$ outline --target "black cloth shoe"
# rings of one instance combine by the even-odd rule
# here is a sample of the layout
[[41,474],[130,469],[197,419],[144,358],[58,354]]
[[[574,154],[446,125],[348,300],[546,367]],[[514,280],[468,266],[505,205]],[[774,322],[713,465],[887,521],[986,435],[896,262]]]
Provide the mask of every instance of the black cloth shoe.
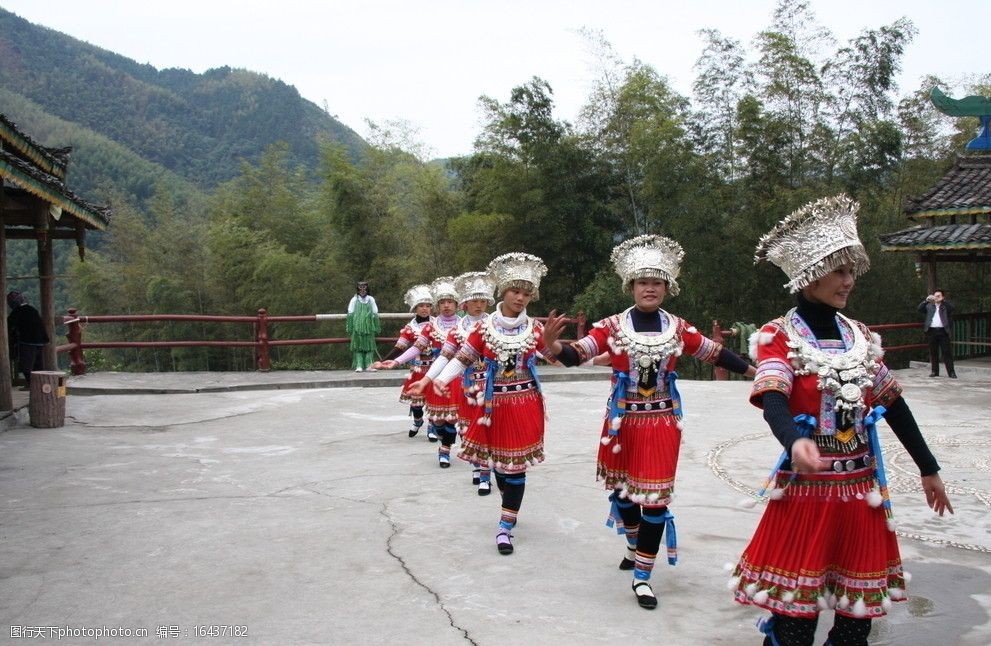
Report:
[[419,429],[419,427],[413,427],[409,429],[408,434],[410,438],[411,438],[415,437],[418,433]]
[[628,558],[624,557],[618,566],[620,570],[629,571],[634,569],[635,565],[635,561]]
[[931,378],[939,377],[939,374],[937,373],[932,373],[928,376]]
[[502,530],[497,535],[496,542],[499,553],[503,555],[509,555],[513,553],[514,548],[511,542],[512,536],[508,531]]
[[658,604],[658,600],[655,596],[649,583],[645,581],[634,580],[632,588],[635,593],[638,603],[642,608],[652,610],[656,608]]
[[957,379],[957,375],[955,373],[951,373],[947,375],[949,376],[948,377],[952,379]]

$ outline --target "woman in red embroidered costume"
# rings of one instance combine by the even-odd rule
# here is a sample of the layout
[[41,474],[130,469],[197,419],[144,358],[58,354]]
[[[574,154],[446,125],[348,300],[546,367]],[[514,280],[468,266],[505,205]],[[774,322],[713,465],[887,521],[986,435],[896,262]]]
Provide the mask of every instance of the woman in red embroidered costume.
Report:
[[510,555],[514,550],[511,531],[514,527],[524,494],[527,466],[543,461],[544,405],[535,366],[538,352],[544,351],[541,324],[526,314],[527,304],[539,297],[539,284],[548,269],[539,258],[525,253],[509,253],[496,258],[488,265],[488,272],[495,278],[502,300],[491,315],[470,333],[456,354],[432,384],[438,395],[448,392],[448,384],[481,359],[487,364],[482,416],[466,430],[458,457],[473,464],[492,464],[498,487],[502,494],[502,509],[496,541],[498,552]]
[[881,339],[863,324],[841,315],[856,280],[870,265],[856,230],[857,203],[843,195],[815,201],[792,213],[759,242],[756,258],[777,264],[791,278],[786,286],[797,295],[797,308],[763,326],[751,341],[751,353],[759,362],[750,402],[763,409],[763,416],[785,449],[761,494],[770,489],[769,502],[751,541],[743,553],[730,583],[737,602],[771,610],[772,617],[759,623],[767,644],[783,646],[812,644],[820,611],[833,608],[836,616],[827,642],[833,645],[866,645],[872,618],[883,616],[894,601],[904,600],[906,583],[893,524],[876,424],[883,416],[918,467],[928,505],[940,515],[953,511],[938,473],[939,468],[901,394],[901,388],[882,361]]
[[[402,329],[394,347],[385,358],[372,364],[372,369],[386,369],[386,361],[392,361],[413,346],[420,334],[422,327],[430,322],[433,303],[433,299],[428,285],[415,285],[408,290],[404,296],[404,301],[415,316]],[[415,437],[423,424],[424,400],[423,394],[411,395],[408,391],[409,387],[418,382],[427,371],[433,359],[432,352],[422,352],[411,362],[410,373],[401,388],[400,401],[409,403],[409,410],[414,422],[408,432],[410,438]],[[432,428],[428,426],[428,438],[432,443],[438,440]]]
[[684,351],[700,360],[753,376],[753,368],[745,360],[700,333],[690,323],[661,309],[665,296],[679,294],[677,280],[684,251],[675,241],[656,235],[643,235],[619,244],[610,256],[625,290],[632,293],[635,305],[623,312],[597,322],[587,336],[568,346],[557,341],[564,317],[549,317],[543,335],[548,348],[565,366],[574,366],[607,352],[613,370],[612,389],[598,453],[597,478],[604,481],[612,503],[609,525],[627,538],[627,547],[619,569],[633,570],[633,589],[639,606],[653,610],[658,605],[649,581],[663,534],[667,534],[668,562],[675,564],[676,550],[674,520],[668,509],[673,493],[681,438],[681,402],[675,383],[675,364]]
[[[458,296],[452,276],[436,278],[429,286],[433,302],[438,310],[438,315],[420,328],[420,332],[412,346],[396,359],[381,362],[384,368],[389,369],[418,357],[429,355],[431,362],[436,360],[450,332],[457,328],[459,319],[456,313]],[[426,412],[429,424],[428,437],[437,437],[440,441],[438,452],[438,463],[441,468],[450,468],[450,450],[457,436],[455,424],[458,411],[458,400],[461,396],[459,388],[446,395],[442,396],[430,391],[426,392],[425,401]],[[424,391],[416,386],[427,371],[422,371],[415,382],[407,381],[406,395],[410,397],[419,397]]]
[[[495,280],[486,272],[467,272],[454,278],[455,291],[459,294],[459,302],[465,310],[465,314],[450,332],[441,350],[424,379],[410,389],[411,394],[426,392],[428,400],[433,393],[429,386],[456,354],[472,331],[489,316],[485,310],[494,303]],[[455,396],[457,402],[457,425],[462,437],[467,430],[482,415],[486,369],[484,361],[480,360],[465,370],[464,382],[452,382],[452,390],[462,394]],[[474,464],[472,484],[477,486],[478,495],[485,496],[491,492],[489,464]]]

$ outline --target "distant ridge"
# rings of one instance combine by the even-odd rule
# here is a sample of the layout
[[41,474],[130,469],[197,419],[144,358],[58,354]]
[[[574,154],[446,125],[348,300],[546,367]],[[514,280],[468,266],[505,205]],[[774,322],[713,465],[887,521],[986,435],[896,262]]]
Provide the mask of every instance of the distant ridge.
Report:
[[[74,135],[63,125],[67,122],[98,134],[201,189],[208,189],[239,174],[242,160],[254,162],[268,146],[279,141],[288,143],[292,160],[311,169],[318,168],[320,139],[338,142],[357,155],[366,145],[359,135],[301,96],[293,86],[259,73],[223,67],[198,74],[182,69],[159,70],[28,21],[0,8],[0,106],[0,111],[23,126],[45,145],[73,145]],[[101,185],[131,185],[122,191],[147,199],[134,185],[142,182],[119,177],[120,170],[107,170],[108,178],[90,168],[80,176],[72,171],[78,160],[75,155],[68,182],[81,191]],[[45,124],[60,124],[59,141],[46,141],[46,133],[30,131]],[[47,120],[39,110],[54,118]],[[73,180],[84,180],[86,187]]]

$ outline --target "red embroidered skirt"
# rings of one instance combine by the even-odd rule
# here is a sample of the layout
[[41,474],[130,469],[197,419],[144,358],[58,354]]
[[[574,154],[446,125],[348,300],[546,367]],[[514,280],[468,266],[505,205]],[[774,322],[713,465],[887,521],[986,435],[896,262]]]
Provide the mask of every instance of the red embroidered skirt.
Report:
[[[800,475],[784,489],[783,499],[769,501],[751,542],[742,555],[734,575],[740,579],[735,589],[735,598],[738,603],[756,605],[780,614],[798,617],[815,617],[822,609],[835,608],[836,613],[852,617],[876,617],[885,615],[891,601],[904,600],[905,583],[895,532],[889,531],[883,507],[870,507],[864,498],[874,487],[873,467],[864,467],[850,472],[826,472]],[[777,481],[777,487],[785,487],[792,472],[780,472]]]
[[[484,424],[481,417],[469,426],[463,437],[459,458],[473,464],[491,464],[499,471],[506,473],[518,473],[526,470],[529,465],[543,462],[544,412],[543,398],[532,381],[517,382],[498,382],[493,395],[491,425]],[[507,387],[507,392],[499,392],[499,387]],[[519,384],[520,390],[514,389]]]
[[423,406],[425,402],[424,396],[412,397],[406,392],[408,388],[422,379],[426,375],[429,365],[425,365],[416,365],[410,368],[410,372],[403,384],[401,389],[400,402],[407,402],[412,406]]
[[472,369],[471,385],[466,392],[462,387],[462,395],[458,400],[458,422],[459,430],[462,434],[484,413],[484,406],[478,403],[483,399],[486,375],[484,370],[478,371]]
[[459,401],[463,399],[461,381],[455,380],[449,384],[449,394],[445,396],[440,396],[435,393],[432,387],[428,387],[425,392],[425,409],[428,419],[433,423],[442,425],[448,423],[452,424],[458,419]]
[[644,412],[627,412],[623,417],[618,436],[609,436],[610,420],[605,419],[600,439],[612,437],[606,445],[600,442],[597,464],[597,479],[605,481],[605,489],[619,489],[621,496],[639,504],[651,506],[665,506],[669,504],[673,493],[681,440],[677,418],[671,410]]

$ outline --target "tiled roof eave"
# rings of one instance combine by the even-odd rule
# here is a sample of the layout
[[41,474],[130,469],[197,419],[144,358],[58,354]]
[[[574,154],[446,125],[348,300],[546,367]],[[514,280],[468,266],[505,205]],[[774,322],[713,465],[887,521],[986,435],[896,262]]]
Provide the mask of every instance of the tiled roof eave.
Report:
[[12,180],[21,188],[35,196],[59,207],[64,211],[76,217],[95,229],[103,230],[109,225],[109,209],[92,205],[63,187],[55,177],[44,173],[39,169],[30,165],[8,153],[0,150],[0,178]]
[[978,206],[955,208],[948,208],[910,212],[905,213],[910,218],[939,217],[943,217],[965,215],[978,215],[991,214],[991,205],[982,205]]
[[4,115],[0,114],[0,136],[6,145],[18,151],[38,166],[42,170],[64,181],[66,174],[66,164],[64,159],[59,159],[48,149],[39,144],[17,128],[16,124],[7,119]]
[[972,243],[954,244],[914,244],[888,245],[881,243],[881,251],[892,252],[912,252],[935,251],[981,251],[991,253],[991,244]]

